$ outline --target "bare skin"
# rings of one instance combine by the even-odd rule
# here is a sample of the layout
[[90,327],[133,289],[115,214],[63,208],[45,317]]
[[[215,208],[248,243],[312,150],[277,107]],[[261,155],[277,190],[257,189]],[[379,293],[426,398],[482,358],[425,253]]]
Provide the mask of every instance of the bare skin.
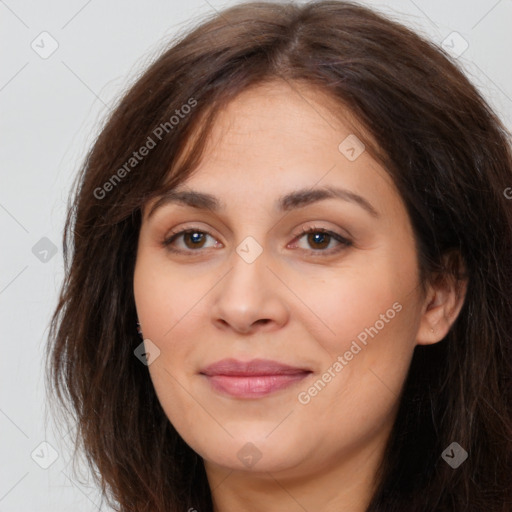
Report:
[[[216,512],[304,512],[364,512],[373,494],[375,473],[395,418],[401,390],[416,345],[437,343],[448,333],[464,300],[451,284],[429,285],[425,295],[419,285],[418,265],[412,228],[403,203],[387,172],[364,150],[353,162],[337,147],[354,130],[332,114],[340,106],[313,89],[277,82],[243,92],[219,117],[200,168],[178,188],[212,194],[226,206],[224,210],[201,209],[177,203],[167,203],[148,217],[151,204],[146,205],[139,240],[134,282],[137,312],[145,337],[161,351],[148,370],[165,413],[182,437],[204,460]],[[243,398],[220,393],[200,371],[206,366],[226,357],[246,361],[260,357],[311,370],[302,380],[261,397]],[[299,189],[320,189],[328,186],[346,189],[364,198],[376,215],[356,201],[337,198],[325,199],[281,212],[274,206],[279,197]],[[350,241],[348,245],[320,232],[302,236],[301,228],[326,229]],[[162,241],[183,229],[195,229],[195,238],[179,234],[167,248]],[[247,256],[258,256],[249,263]]]

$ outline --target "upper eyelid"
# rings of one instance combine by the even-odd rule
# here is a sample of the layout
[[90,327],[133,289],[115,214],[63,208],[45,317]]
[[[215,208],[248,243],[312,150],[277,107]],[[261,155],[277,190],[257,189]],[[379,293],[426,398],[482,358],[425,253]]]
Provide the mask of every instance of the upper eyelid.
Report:
[[[324,232],[330,236],[340,244],[353,245],[352,237],[348,237],[331,229],[321,226],[314,225],[308,226],[303,226],[293,235],[295,240],[302,239],[309,232]],[[171,245],[172,242],[188,232],[198,232],[203,233],[217,240],[217,237],[206,229],[203,229],[197,226],[185,226],[166,235],[162,243],[165,246]],[[177,251],[192,252],[201,252],[188,249],[180,249]],[[329,252],[327,251],[318,251],[310,250],[314,252]]]
[[[166,240],[174,236],[183,234],[188,231],[195,231],[207,234],[212,237],[216,238],[214,234],[212,234],[211,230],[207,228],[202,228],[196,225],[187,226],[187,225],[176,230],[172,230],[163,238]],[[340,237],[346,239],[352,238],[350,234],[345,235],[341,233],[336,232],[336,228],[331,228],[323,226],[313,225],[308,226],[303,224],[296,232],[293,236],[298,236],[302,235],[304,231],[314,230],[323,231],[329,232],[335,234]]]

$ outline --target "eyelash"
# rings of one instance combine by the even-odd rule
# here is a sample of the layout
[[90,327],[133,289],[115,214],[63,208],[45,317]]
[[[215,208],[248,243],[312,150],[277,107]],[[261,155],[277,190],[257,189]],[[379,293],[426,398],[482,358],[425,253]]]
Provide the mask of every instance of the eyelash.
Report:
[[[299,240],[306,235],[313,233],[320,233],[328,235],[340,243],[341,245],[334,249],[327,250],[319,249],[306,251],[312,255],[326,257],[335,254],[352,245],[351,241],[337,233],[326,229],[314,227],[302,228],[298,234],[294,235],[294,239]],[[171,247],[172,242],[180,236],[185,234],[196,233],[206,234],[213,237],[209,232],[191,227],[193,228],[187,228],[178,232],[172,233],[162,242],[162,246],[173,253],[185,254],[187,253],[200,252],[200,248],[196,250],[182,250]]]

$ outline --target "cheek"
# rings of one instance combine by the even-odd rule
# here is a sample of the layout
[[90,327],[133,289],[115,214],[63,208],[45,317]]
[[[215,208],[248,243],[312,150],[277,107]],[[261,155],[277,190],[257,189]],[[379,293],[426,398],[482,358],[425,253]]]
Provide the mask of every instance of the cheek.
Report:
[[198,282],[183,283],[176,275],[170,276],[164,265],[148,258],[141,250],[137,260],[134,276],[134,293],[137,312],[143,331],[144,339],[148,339],[158,347],[159,354],[148,367],[149,373],[157,396],[172,424],[179,427],[180,432],[194,431],[188,411],[198,406],[185,390],[187,384],[184,376],[195,371],[190,364],[192,345],[189,341],[193,334],[190,330],[194,310],[193,306],[204,292]]
[[[314,337],[324,350],[322,355],[324,372],[316,389],[303,389],[305,402],[310,399],[316,403],[310,408],[315,411],[310,417],[321,416],[334,404],[341,401],[363,422],[363,411],[374,410],[376,414],[386,414],[397,398],[407,373],[414,348],[419,319],[419,302],[416,257],[414,251],[402,251],[399,258],[392,250],[382,251],[380,258],[368,254],[367,261],[360,265],[339,270],[318,287],[305,287],[297,291],[305,296],[307,304],[313,304],[321,323],[311,315],[304,316],[310,319],[311,325],[323,325]],[[367,402],[368,407],[360,407]]]
[[190,274],[184,277],[161,258],[147,258],[143,251],[136,263],[134,277],[134,293],[137,312],[145,337],[163,342],[171,339],[180,322],[186,321],[195,314],[194,306],[207,292],[208,288],[202,280],[193,278]]
[[296,397],[301,411],[301,428],[305,431],[319,430],[325,438],[337,443],[342,439],[366,439],[391,421],[411,360],[417,326],[417,308],[408,286],[412,281],[397,281],[392,275],[379,272],[380,278],[365,276],[358,279],[348,280],[329,289],[328,300],[317,297],[323,321],[330,327],[317,340],[327,352],[322,352],[323,370],[317,380],[300,389],[301,395]]
[[[328,279],[317,280],[316,283],[299,280],[293,285],[295,292],[310,309],[302,315],[301,322],[309,323],[309,330],[319,339],[330,354],[336,355],[350,349],[351,340],[358,340],[363,344],[367,341],[386,332],[393,331],[409,316],[407,305],[411,306],[415,298],[410,292],[415,286],[415,273],[413,268],[406,272],[392,261],[383,260],[382,264],[357,268],[348,268],[340,269]],[[415,311],[413,307],[411,314]]]

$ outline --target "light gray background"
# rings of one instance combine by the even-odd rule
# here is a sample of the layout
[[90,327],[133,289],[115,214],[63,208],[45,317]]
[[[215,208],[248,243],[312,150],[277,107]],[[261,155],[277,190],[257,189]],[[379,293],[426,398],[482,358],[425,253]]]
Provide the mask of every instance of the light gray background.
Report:
[[[66,203],[74,177],[109,108],[170,36],[190,26],[199,17],[231,4],[202,0],[179,1],[55,0],[47,2],[0,0],[0,14],[2,61],[0,68],[1,146],[0,228],[1,234],[0,312],[3,331],[1,366],[0,411],[1,464],[0,469],[0,512],[43,512],[108,510],[85,472],[80,480],[72,470],[70,448],[65,444],[72,436],[62,436],[45,413],[45,395],[42,364],[49,319],[55,306],[63,272],[61,242]],[[460,52],[465,40],[469,46],[458,59],[474,83],[485,95],[510,130],[512,126],[512,69],[510,57],[512,46],[512,0],[382,0],[360,2],[374,6],[418,30],[440,45],[443,40]],[[39,35],[46,30],[58,44],[57,50],[46,59],[39,54],[51,50],[51,38]],[[46,469],[39,467],[53,461],[53,448],[59,457]],[[52,256],[50,243],[56,246],[57,252]],[[462,37],[450,35],[456,30]]]

